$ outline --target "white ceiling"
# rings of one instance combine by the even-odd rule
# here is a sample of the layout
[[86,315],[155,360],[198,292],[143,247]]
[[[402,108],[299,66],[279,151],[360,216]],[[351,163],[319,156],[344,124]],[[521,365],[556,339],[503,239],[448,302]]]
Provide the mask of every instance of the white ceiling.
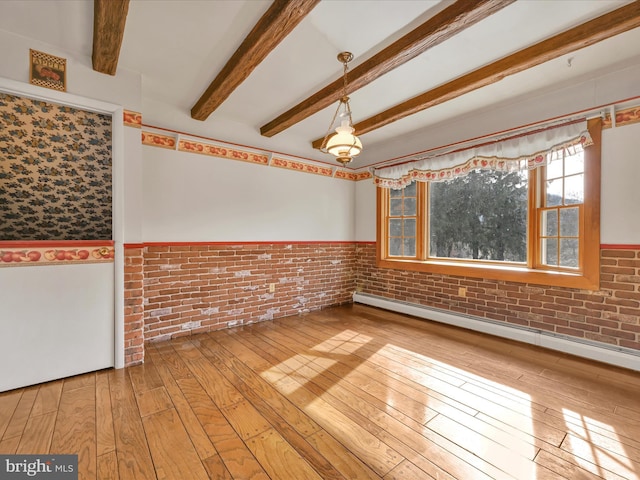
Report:
[[[329,159],[311,148],[311,141],[325,134],[336,106],[331,106],[270,139],[260,135],[259,128],[340,76],[342,68],[335,55],[344,49],[355,53],[351,69],[453,2],[432,0],[323,0],[280,44],[204,123],[190,118],[190,109],[272,2],[265,0],[131,0],[118,67],[142,73],[143,123],[268,150],[324,161]],[[355,123],[394,105],[523,48],[631,2],[617,0],[519,0],[349,96]],[[521,73],[361,136],[365,151],[350,166],[357,168],[424,149],[419,132],[490,108],[494,105],[539,92],[558,84],[587,79],[620,64],[640,64],[640,27]],[[46,42],[61,50],[74,53],[90,62],[92,46],[93,2],[88,0],[0,0],[0,29]]]

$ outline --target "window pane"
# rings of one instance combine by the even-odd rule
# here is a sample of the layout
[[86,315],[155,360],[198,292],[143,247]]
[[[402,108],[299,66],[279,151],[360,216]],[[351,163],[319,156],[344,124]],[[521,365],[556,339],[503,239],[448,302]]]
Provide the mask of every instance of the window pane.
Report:
[[575,204],[584,202],[584,177],[583,173],[578,175],[575,175],[565,178],[565,204]]
[[403,255],[406,256],[415,256],[416,251],[415,244],[415,238],[405,237],[403,242],[404,250]]
[[403,238],[393,237],[389,239],[389,255],[394,256],[401,256],[402,254],[402,239]]
[[405,198],[404,201],[404,210],[403,214],[406,216],[416,215],[416,199],[415,197],[411,197],[409,198]]
[[554,180],[550,180],[546,182],[546,201],[545,206],[555,206],[562,205],[563,195],[563,182],[562,178]]
[[439,242],[440,241],[439,237],[432,232],[429,239],[429,251],[428,253],[430,257],[450,257],[451,255],[446,245],[440,245]]
[[578,267],[579,253],[579,244],[578,239],[560,239],[560,266],[567,267],[576,268]]
[[417,188],[416,182],[412,182],[412,183],[406,186],[403,191],[405,196],[411,196],[415,197],[416,196]]
[[584,172],[584,153],[581,151],[575,155],[571,156],[567,156],[565,159],[565,175],[571,175]]
[[395,237],[403,236],[402,235],[402,219],[390,219],[389,222],[389,232],[390,236]]
[[403,231],[404,236],[411,237],[415,237],[416,235],[416,220],[414,219],[405,219],[404,222],[404,233]]
[[558,236],[558,215],[557,210],[547,210],[542,212],[542,224],[541,228],[542,236]]
[[544,265],[557,266],[558,264],[558,240],[554,238],[546,238],[542,240],[542,257]]
[[429,252],[432,257],[441,257],[495,261],[526,262],[527,206],[527,172],[509,172],[477,171],[449,181],[430,184],[429,202],[430,206],[429,224],[430,238]]
[[403,190],[390,189],[390,196],[391,198],[395,198],[402,197],[403,194]]
[[547,178],[550,179],[559,178],[563,176],[563,161],[562,156],[553,159],[547,166]]
[[579,208],[565,208],[560,210],[560,237],[577,237],[579,234]]
[[390,214],[393,216],[398,216],[402,215],[402,206],[403,202],[402,198],[391,198],[390,201]]

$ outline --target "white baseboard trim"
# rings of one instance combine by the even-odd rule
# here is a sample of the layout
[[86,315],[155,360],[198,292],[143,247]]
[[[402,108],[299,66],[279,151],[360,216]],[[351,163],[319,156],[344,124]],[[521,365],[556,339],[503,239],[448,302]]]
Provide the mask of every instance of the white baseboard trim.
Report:
[[416,304],[407,303],[367,294],[356,293],[352,296],[354,303],[359,303],[442,323],[539,346],[633,370],[640,371],[640,352],[602,344],[593,343],[543,331],[516,326],[509,326],[487,319],[462,315]]

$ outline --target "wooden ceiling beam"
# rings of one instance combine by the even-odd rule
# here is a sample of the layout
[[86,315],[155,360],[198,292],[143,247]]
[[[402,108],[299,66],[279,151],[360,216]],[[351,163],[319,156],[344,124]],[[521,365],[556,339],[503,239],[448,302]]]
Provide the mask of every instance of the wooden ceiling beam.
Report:
[[228,97],[267,56],[298,24],[317,4],[320,0],[275,0],[272,4],[254,27],[190,111],[192,118],[203,121],[228,98]]
[[93,50],[92,55],[92,64],[95,71],[111,75],[115,75],[120,51],[124,34],[126,19],[128,12],[129,4],[129,0],[94,0]]
[[[354,128],[357,135],[362,135],[418,112],[453,99],[477,89],[494,83],[506,77],[575,51],[640,26],[640,0],[636,0],[632,3],[526,48],[419,95],[355,124]],[[320,148],[323,139],[317,139],[312,144],[314,148]]]
[[[348,94],[365,86],[378,78],[435,46],[513,2],[515,0],[458,0],[395,42],[351,70],[348,75]],[[272,137],[339,100],[343,95],[343,81],[341,77],[270,122],[260,128],[262,136]]]

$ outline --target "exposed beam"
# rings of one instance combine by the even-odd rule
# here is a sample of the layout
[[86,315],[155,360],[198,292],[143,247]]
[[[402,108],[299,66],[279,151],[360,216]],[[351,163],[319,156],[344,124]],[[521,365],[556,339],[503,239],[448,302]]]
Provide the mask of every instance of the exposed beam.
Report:
[[[636,0],[632,3],[526,48],[408,100],[362,121],[354,125],[357,135],[362,135],[401,119],[498,81],[508,76],[530,68],[640,26],[640,0]],[[313,148],[320,148],[323,138],[313,141]]]
[[94,0],[93,52],[92,57],[93,70],[111,75],[115,75],[120,51],[124,34],[125,26],[129,5],[129,0]]
[[[458,0],[398,40],[370,58],[349,72],[348,93],[358,90],[378,78],[435,46],[513,2],[515,0]],[[343,78],[341,77],[270,122],[261,127],[261,135],[269,137],[279,133],[339,100],[343,95]]]
[[267,56],[298,24],[315,6],[321,0],[275,0],[251,31],[191,110],[192,118],[204,121],[234,91]]

